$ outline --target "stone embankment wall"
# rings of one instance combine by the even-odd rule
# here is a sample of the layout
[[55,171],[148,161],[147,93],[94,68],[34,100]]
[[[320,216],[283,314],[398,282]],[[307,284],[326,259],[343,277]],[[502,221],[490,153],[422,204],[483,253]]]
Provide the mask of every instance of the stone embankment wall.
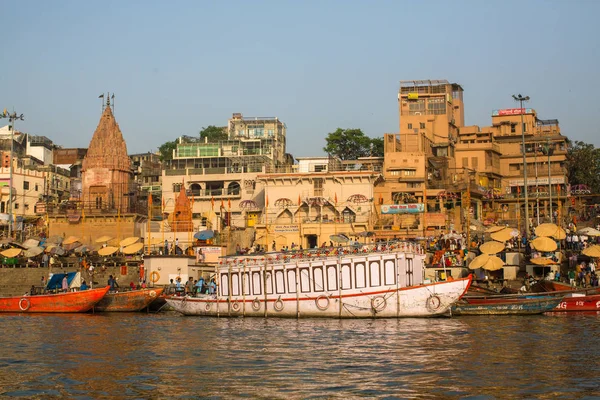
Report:
[[[23,267],[22,268],[6,267],[0,268],[0,296],[19,296],[29,292],[33,284],[38,290],[41,286],[41,278],[43,275],[46,281],[51,273],[56,273],[75,272],[80,270],[73,266],[48,268]],[[138,266],[130,266],[112,265],[114,266],[99,267],[94,270],[93,281],[95,287],[106,286],[109,275],[115,276],[120,287],[125,288],[129,288],[130,282],[138,283],[140,274]],[[88,271],[82,271],[81,276],[89,285],[91,276]]]

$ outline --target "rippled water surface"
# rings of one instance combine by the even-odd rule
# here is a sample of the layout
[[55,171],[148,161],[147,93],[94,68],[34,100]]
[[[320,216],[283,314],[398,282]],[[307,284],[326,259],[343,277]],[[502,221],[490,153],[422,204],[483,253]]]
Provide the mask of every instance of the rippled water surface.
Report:
[[0,315],[2,342],[0,353],[0,398],[187,398],[210,397],[217,399],[250,398],[319,398],[595,398],[600,395],[598,355],[600,347],[600,314],[562,314],[520,317],[457,317],[450,319],[340,320],[219,319],[181,316],[168,312],[157,314],[36,315]]

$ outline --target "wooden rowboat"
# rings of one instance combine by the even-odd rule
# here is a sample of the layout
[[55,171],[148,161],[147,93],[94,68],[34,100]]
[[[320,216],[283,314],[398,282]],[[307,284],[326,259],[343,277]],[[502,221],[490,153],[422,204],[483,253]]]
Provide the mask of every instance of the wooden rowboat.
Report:
[[499,298],[495,299],[491,298],[475,300],[476,299],[461,300],[452,306],[452,315],[524,315],[541,314],[545,312],[551,311],[562,301],[562,297],[544,296],[536,296],[532,298]]
[[150,289],[144,289],[110,293],[106,294],[94,307],[94,311],[103,312],[134,312],[143,310],[159,296],[163,293],[163,288],[154,288]]
[[28,296],[8,297],[0,298],[0,312],[29,313],[70,313],[85,312],[91,310],[107,293],[110,287],[108,286],[102,288],[72,292]]

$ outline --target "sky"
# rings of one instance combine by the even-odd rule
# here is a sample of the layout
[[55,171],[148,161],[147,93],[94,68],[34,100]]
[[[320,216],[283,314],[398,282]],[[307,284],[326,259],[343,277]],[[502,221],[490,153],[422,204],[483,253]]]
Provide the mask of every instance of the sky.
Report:
[[25,121],[17,123],[17,130],[45,136],[62,147],[87,147],[101,115],[100,93],[115,93],[115,113],[130,154],[156,151],[160,145],[183,135],[194,136],[207,125],[225,126],[232,113],[242,113],[246,116],[277,117],[287,124],[287,151],[296,157],[322,156],[327,134],[339,128],[359,128],[371,138],[399,131],[397,95],[400,80],[443,79],[463,86],[466,125],[490,126],[493,109],[516,107],[512,94],[528,95],[532,100],[526,105],[537,110],[540,119],[558,119],[564,136],[600,147],[600,101],[594,100],[600,92],[598,69],[600,62],[600,0],[412,1],[284,1],[134,1],[16,1],[0,0],[0,27],[4,44],[0,61],[0,108],[25,114]]

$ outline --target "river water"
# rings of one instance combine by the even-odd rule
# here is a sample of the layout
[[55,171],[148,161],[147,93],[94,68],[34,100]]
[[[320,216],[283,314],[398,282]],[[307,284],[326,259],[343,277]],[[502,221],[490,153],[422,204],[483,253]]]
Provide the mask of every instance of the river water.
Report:
[[341,320],[240,319],[183,317],[173,312],[155,314],[0,315],[2,346],[0,353],[0,398],[108,398],[141,398],[145,399],[210,397],[214,399],[256,398],[261,399],[435,398],[508,399],[537,398],[593,398],[600,395],[599,363],[600,335],[600,314],[555,314],[517,317],[505,316],[460,317],[437,319]]

